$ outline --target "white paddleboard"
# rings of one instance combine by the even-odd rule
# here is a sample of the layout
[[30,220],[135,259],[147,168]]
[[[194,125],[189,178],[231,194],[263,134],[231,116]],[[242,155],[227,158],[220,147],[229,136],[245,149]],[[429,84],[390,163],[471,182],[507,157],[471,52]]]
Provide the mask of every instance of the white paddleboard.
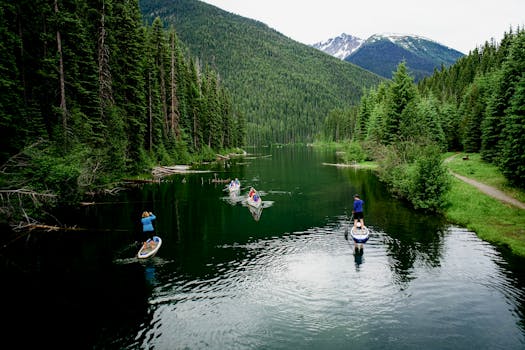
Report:
[[369,239],[369,235],[370,233],[368,229],[369,228],[358,228],[352,227],[351,232],[352,239],[357,243],[364,243]]
[[155,241],[155,245],[153,248],[149,247],[149,244],[151,240],[148,240],[147,243],[146,247],[141,247],[137,255],[137,257],[142,259],[151,257],[155,255],[160,248],[160,247],[162,243],[162,239],[158,236],[154,236],[153,239]]

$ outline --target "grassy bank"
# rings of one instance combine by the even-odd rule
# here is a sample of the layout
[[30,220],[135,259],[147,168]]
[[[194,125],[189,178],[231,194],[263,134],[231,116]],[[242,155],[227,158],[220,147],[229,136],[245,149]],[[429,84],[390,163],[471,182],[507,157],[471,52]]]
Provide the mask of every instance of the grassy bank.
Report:
[[[497,245],[506,246],[516,254],[525,257],[525,211],[500,202],[481,192],[472,186],[454,178],[451,189],[447,196],[448,206],[445,213],[448,219],[473,231],[482,239]],[[457,173],[494,187],[523,202],[525,198],[525,192],[509,186],[506,180],[495,166],[482,162],[478,154],[469,154],[469,160],[463,160],[464,154],[458,154],[454,159],[446,164],[448,168]]]
[[447,195],[448,205],[446,209],[446,217],[453,222],[465,227],[475,232],[482,239],[496,245],[506,246],[516,254],[525,257],[525,211],[502,203],[484,194],[472,186],[454,178],[452,181],[451,189]]
[[[446,164],[448,168],[456,173],[494,187],[513,197],[522,202],[525,202],[525,191],[511,187],[506,179],[495,165],[489,164],[482,161],[479,154],[468,154],[468,160],[462,160],[466,153],[459,153],[450,161]],[[446,153],[446,158],[456,154],[454,153]]]
[[[506,247],[516,254],[525,257],[525,211],[499,201],[483,193],[474,187],[452,176],[450,190],[446,195],[446,202],[445,215],[449,221],[474,231],[482,239],[495,245]],[[468,160],[463,160],[464,154],[447,153],[442,156],[445,159],[455,155],[453,159],[447,162],[445,166],[456,173],[496,188],[519,201],[525,202],[525,191],[510,186],[505,178],[496,166],[483,162],[479,154],[468,154]],[[366,168],[377,169],[379,164],[372,162],[358,162],[354,166]],[[338,144],[329,144],[340,150],[344,148]]]

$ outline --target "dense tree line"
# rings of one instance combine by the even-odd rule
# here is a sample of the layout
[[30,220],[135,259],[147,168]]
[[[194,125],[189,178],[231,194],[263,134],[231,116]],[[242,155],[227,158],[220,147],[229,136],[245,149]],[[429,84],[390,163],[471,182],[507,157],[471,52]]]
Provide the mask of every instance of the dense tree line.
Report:
[[499,44],[494,41],[486,42],[484,46],[477,48],[461,59],[452,67],[435,72],[433,76],[423,80],[418,86],[422,95],[435,97],[444,111],[442,121],[445,125],[445,134],[449,150],[459,149],[468,152],[479,152],[484,160],[498,165],[509,181],[515,185],[523,188],[525,184],[525,31],[519,29],[506,33]]
[[405,62],[401,62],[393,76],[392,80],[381,84],[375,89],[370,89],[360,102],[356,125],[355,139],[362,142],[369,147],[369,151],[380,164],[379,177],[389,185],[393,193],[410,201],[415,208],[432,211],[440,211],[444,204],[443,197],[448,189],[448,178],[440,157],[441,152],[446,148],[446,140],[443,128],[443,113],[437,100],[432,95],[424,96],[419,93],[412,76],[408,73]]
[[193,157],[217,150],[237,147],[243,145],[246,128],[244,118],[234,107],[231,96],[224,87],[218,73],[189,55],[173,28],[165,29],[159,18],[150,25],[144,25],[137,0],[22,0],[16,1],[2,0],[0,11],[0,40],[2,54],[0,60],[0,122],[2,130],[0,141],[0,158],[3,168],[2,187],[30,187],[35,190],[46,190],[68,196],[103,185],[124,175],[142,172],[154,165],[188,161]]
[[[360,102],[357,114],[349,114],[337,109],[326,117],[323,136],[330,141],[349,140],[357,142],[364,147],[368,156],[380,161],[380,177],[388,183],[394,192],[411,201],[415,207],[438,211],[443,204],[442,197],[447,187],[447,181],[438,153],[448,150],[463,150],[467,152],[480,152],[484,160],[498,165],[511,183],[521,187],[525,186],[525,34],[522,30],[506,33],[501,43],[487,42],[482,48],[477,48],[448,68],[443,67],[416,85],[407,70],[404,62],[400,63],[391,81],[384,82],[366,92]],[[355,152],[355,145],[351,154],[360,157],[361,152]]]
[[440,154],[446,147],[446,139],[442,123],[444,113],[435,97],[421,95],[403,60],[398,66],[391,80],[383,82],[376,87],[365,92],[357,109],[351,113],[335,110],[326,117],[324,131],[325,138],[331,141],[352,141],[345,149],[345,161],[361,161],[367,158],[376,160],[380,163],[379,174],[381,180],[388,184],[393,193],[410,201],[415,208],[431,211],[440,211],[443,207],[443,196],[449,187],[446,172],[441,163]]

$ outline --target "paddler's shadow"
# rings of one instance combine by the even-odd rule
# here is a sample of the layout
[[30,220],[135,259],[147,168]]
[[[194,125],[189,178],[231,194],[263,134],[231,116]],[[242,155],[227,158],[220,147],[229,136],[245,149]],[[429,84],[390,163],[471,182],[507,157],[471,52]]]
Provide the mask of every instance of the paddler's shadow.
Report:
[[346,229],[344,235],[345,239],[351,243],[353,247],[354,251],[354,260],[356,268],[357,269],[359,268],[362,263],[363,265],[364,259],[363,257],[364,253],[364,244],[360,243],[356,243],[350,236],[350,240],[349,238],[349,234],[348,229]]
[[364,251],[362,243],[360,248],[358,244],[356,244],[354,248],[354,261],[357,269],[358,268],[359,268],[362,263],[363,265],[364,260],[363,255],[364,255]]

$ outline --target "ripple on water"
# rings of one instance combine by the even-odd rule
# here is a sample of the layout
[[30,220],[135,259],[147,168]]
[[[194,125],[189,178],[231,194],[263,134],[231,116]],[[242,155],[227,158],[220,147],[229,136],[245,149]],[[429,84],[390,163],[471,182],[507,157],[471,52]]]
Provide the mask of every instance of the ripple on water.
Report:
[[[515,317],[508,317],[508,308],[516,308],[516,300],[524,295],[513,287],[514,282],[506,277],[494,262],[502,261],[493,248],[480,241],[471,233],[453,228],[444,233],[443,255],[438,264],[427,262],[431,258],[422,252],[412,251],[409,256],[414,259],[411,266],[398,265],[391,252],[393,240],[388,234],[372,229],[371,239],[365,245],[361,262],[357,264],[352,242],[344,238],[344,226],[338,223],[272,238],[255,240],[244,244],[221,245],[217,248],[241,250],[245,254],[236,254],[234,259],[215,265],[215,274],[206,278],[177,277],[170,280],[167,285],[157,289],[152,299],[153,322],[144,326],[143,339],[159,348],[296,348],[298,344],[314,347],[329,344],[344,347],[349,343],[378,348],[399,348],[400,343],[417,347],[432,344],[441,344],[445,348],[464,348],[489,342],[492,336],[508,337],[510,331],[500,328],[515,329]],[[516,331],[501,343],[510,347],[523,339],[523,335]]]

